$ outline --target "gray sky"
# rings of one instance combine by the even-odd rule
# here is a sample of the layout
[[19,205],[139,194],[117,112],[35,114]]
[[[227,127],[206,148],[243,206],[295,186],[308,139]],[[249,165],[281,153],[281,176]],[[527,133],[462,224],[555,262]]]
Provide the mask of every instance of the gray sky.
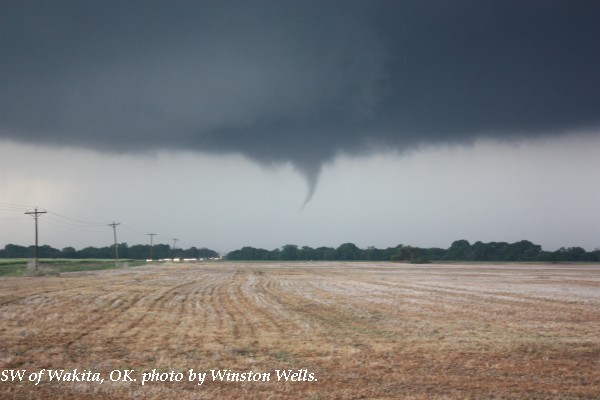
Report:
[[[404,244],[447,247],[455,239],[493,241],[531,240],[549,249],[564,246],[600,247],[600,162],[600,26],[600,5],[594,1],[470,1],[336,2],[316,1],[239,2],[1,1],[0,9],[0,203],[39,206],[57,214],[44,215],[42,241],[55,246],[105,245],[112,239],[106,224],[114,219],[123,223],[121,239],[131,244],[148,242],[145,233],[156,232],[164,243],[177,236],[183,246],[207,246],[225,252],[245,245],[272,248],[287,244],[336,246],[349,240],[362,247]],[[0,207],[0,243],[30,243],[33,223],[18,208]]]

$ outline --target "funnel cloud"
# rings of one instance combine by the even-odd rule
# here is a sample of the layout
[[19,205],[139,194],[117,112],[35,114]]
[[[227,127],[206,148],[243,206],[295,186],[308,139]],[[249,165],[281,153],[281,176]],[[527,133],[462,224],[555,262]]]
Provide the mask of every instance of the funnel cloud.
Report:
[[523,139],[597,128],[600,124],[600,6],[597,1],[400,1],[301,1],[195,1],[95,2],[4,0],[0,7],[0,138],[45,145],[83,147],[107,152],[134,153],[184,149],[216,154],[239,153],[264,165],[290,162],[307,179],[308,191],[305,204],[313,197],[322,167],[340,154],[357,155],[385,150],[402,151],[424,144],[470,143],[478,138]]

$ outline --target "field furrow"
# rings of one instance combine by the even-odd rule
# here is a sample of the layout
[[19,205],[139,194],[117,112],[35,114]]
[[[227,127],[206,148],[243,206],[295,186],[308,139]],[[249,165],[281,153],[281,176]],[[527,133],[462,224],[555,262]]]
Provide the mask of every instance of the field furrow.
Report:
[[[132,398],[155,399],[365,399],[600,399],[600,265],[483,264],[479,265],[416,265],[384,263],[237,263],[233,262],[160,265],[29,278],[0,278],[0,369],[65,369],[94,370],[107,379],[103,384],[84,382],[0,382],[0,399],[113,399]],[[183,382],[112,382],[107,378],[112,370],[134,369],[139,379],[142,371],[176,372],[209,371],[207,381],[202,386],[185,378]],[[272,373],[269,382],[213,382],[210,369]],[[274,370],[305,369],[315,375],[317,381],[277,381]]]

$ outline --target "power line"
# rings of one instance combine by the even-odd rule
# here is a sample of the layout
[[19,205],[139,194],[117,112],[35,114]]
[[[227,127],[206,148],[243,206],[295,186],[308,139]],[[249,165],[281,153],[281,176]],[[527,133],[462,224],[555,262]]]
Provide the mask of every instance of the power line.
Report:
[[34,206],[29,205],[25,205],[10,203],[1,203],[0,201],[0,208],[1,208],[18,211],[26,210],[31,208]]
[[[73,229],[90,233],[102,232],[101,226],[106,226],[105,223],[95,222],[75,218],[52,211],[47,210],[39,211],[36,205],[37,215],[35,211],[25,213],[31,215],[36,219],[36,230],[37,228],[37,217],[41,214],[48,214],[46,218],[49,225],[67,230],[68,229]],[[107,225],[113,228],[113,234],[115,238],[115,258],[117,266],[119,262],[118,247],[118,243],[116,239],[116,226],[120,225],[127,230],[140,235],[151,235],[150,254],[150,258],[153,259],[153,252],[154,236],[165,239],[169,236],[160,235],[154,233],[148,234],[124,224],[114,222]],[[33,208],[30,206],[13,203],[6,203],[0,202],[0,212],[3,211],[9,212],[14,211],[21,212]],[[0,217],[0,220],[19,220],[26,218],[8,217]],[[180,240],[174,237],[172,251],[175,251]]]
[[75,222],[79,224],[97,227],[104,226],[104,223],[94,222],[90,222],[77,219],[69,217],[56,213],[57,212],[48,211],[49,213],[58,217],[66,219],[70,221]]
[[100,229],[100,226],[105,226],[105,224],[99,225],[84,225],[71,223],[70,220],[67,220],[54,218],[49,215],[47,217],[49,224],[59,227],[67,229],[76,229],[81,231],[92,232],[96,232],[105,231],[105,229]]
[[141,235],[148,235],[145,233],[128,226],[124,224],[122,224],[122,227],[128,230],[138,234]]

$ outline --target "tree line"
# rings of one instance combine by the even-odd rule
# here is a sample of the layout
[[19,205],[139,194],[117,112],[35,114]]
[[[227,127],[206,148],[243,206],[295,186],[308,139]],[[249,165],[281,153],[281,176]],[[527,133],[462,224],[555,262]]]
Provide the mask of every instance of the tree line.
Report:
[[330,247],[320,247],[316,248],[287,244],[280,248],[272,250],[250,247],[246,247],[227,253],[227,260],[262,260],[283,261],[298,260],[377,261],[393,261],[417,263],[425,263],[435,261],[528,261],[551,262],[574,261],[600,261],[600,249],[589,252],[580,247],[561,248],[555,251],[544,251],[541,246],[526,240],[513,243],[501,242],[493,242],[485,243],[478,241],[472,244],[465,240],[458,240],[453,242],[448,249],[438,248],[422,248],[404,245],[382,249],[371,247],[362,249],[352,243],[345,243],[336,248]]
[[[589,252],[580,247],[561,248],[555,251],[544,251],[541,246],[525,240],[513,243],[501,242],[493,242],[485,243],[478,241],[472,244],[465,240],[456,240],[448,249],[438,248],[422,248],[400,244],[394,247],[379,249],[372,246],[362,249],[352,243],[344,243],[336,248],[323,246],[315,248],[288,244],[273,250],[268,250],[249,246],[229,252],[225,257],[230,260],[312,261],[393,261],[419,263],[438,261],[531,261],[548,262],[581,261],[600,262],[600,248]],[[83,259],[89,258],[106,259],[115,257],[114,245],[102,247],[88,247],[78,250],[72,247],[57,249],[44,244],[38,248],[40,258],[50,258]],[[187,249],[179,248],[174,249],[166,244],[155,244],[152,248],[152,259],[187,258],[207,258],[220,257],[216,251],[206,248],[191,247]],[[150,245],[129,245],[123,242],[119,246],[119,257],[125,259],[144,260],[150,258]],[[8,243],[0,252],[0,258],[32,258],[35,253],[34,246],[22,246]]]
[[[78,250],[72,247],[66,247],[62,249],[57,249],[48,245],[38,246],[39,258],[46,258],[85,259],[90,258],[103,259],[114,258],[115,254],[115,249],[114,245],[103,247],[88,247]],[[186,258],[207,258],[220,257],[216,251],[206,248],[191,247],[187,249],[179,248],[174,249],[170,246],[165,244],[156,244],[152,246],[152,259]],[[118,249],[120,258],[127,259],[144,260],[150,258],[151,250],[151,246],[138,244],[130,246],[126,243],[120,243]],[[12,244],[7,244],[4,249],[0,249],[0,258],[29,258],[34,256],[35,252],[35,246],[23,246]]]

